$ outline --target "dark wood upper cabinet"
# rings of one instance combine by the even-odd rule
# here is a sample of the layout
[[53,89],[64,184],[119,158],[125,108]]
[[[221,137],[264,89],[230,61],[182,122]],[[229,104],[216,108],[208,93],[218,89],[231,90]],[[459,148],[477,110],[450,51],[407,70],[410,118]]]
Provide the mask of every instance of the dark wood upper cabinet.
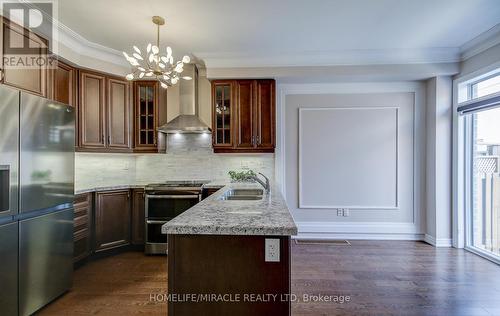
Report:
[[136,81],[134,84],[134,114],[135,118],[134,127],[134,151],[143,152],[157,152],[157,137],[158,117],[159,91],[158,82],[152,81]]
[[103,75],[96,73],[84,71],[80,71],[79,88],[79,122],[80,132],[79,130],[80,139],[79,143],[81,148],[103,148],[107,146],[105,141],[106,135],[105,127],[106,123],[105,118],[105,86],[106,81]]
[[[25,47],[30,50],[25,52],[33,57],[33,50],[36,50],[35,56],[47,56],[48,50],[48,40],[28,30],[15,23],[11,22],[7,19],[3,17],[1,40],[1,53],[2,83],[24,90],[31,93],[45,97],[47,96],[48,68],[46,63],[34,63],[31,67],[15,68],[8,68],[4,61],[9,58],[9,47],[18,47],[22,50]],[[15,56],[20,53],[17,51]]]
[[125,80],[121,80],[117,78],[107,78],[107,112],[106,110],[107,118],[107,145],[109,148],[128,149],[131,147],[130,134],[131,131],[130,126],[130,113],[129,82]]
[[131,151],[130,86],[129,82],[118,77],[112,77],[99,73],[84,70],[80,70],[79,89],[80,95],[78,113],[79,111],[79,151],[117,152],[124,151],[128,152]]
[[275,80],[218,80],[212,81],[213,125],[213,148],[215,153],[246,152],[274,152],[275,144]]
[[115,191],[96,192],[95,197],[95,252],[107,249],[114,248],[130,244],[130,221],[131,217],[130,210],[130,190],[117,190]]

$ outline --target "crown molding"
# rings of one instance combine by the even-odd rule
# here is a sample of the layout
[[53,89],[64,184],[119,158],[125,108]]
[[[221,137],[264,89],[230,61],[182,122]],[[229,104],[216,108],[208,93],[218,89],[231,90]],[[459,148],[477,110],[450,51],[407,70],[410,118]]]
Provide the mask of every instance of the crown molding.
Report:
[[199,52],[194,54],[205,61],[207,68],[234,68],[257,67],[286,67],[309,66],[338,66],[361,65],[402,64],[450,63],[451,62],[460,62],[460,48],[447,47],[447,48],[411,49],[388,49],[366,50],[342,50],[320,51],[306,51],[294,54],[289,54],[277,52],[264,55],[256,53],[252,54],[224,53],[207,53]]
[[114,64],[118,66],[130,68],[129,63],[124,58],[121,52],[103,45],[97,43],[91,42],[62,23],[57,22],[58,35],[59,43],[69,48],[80,55],[101,60],[107,62]]
[[460,47],[461,55],[461,60],[463,61],[483,52],[488,49],[499,44],[500,44],[500,23],[483,33],[464,44]]

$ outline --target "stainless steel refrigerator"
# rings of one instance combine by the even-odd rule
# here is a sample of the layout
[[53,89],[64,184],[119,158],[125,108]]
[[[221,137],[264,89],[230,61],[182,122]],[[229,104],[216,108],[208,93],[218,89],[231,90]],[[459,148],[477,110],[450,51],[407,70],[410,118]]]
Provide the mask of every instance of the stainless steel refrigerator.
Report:
[[72,283],[74,172],[74,153],[75,113],[72,107],[22,92],[2,85],[0,89],[0,315],[30,315],[68,290]]

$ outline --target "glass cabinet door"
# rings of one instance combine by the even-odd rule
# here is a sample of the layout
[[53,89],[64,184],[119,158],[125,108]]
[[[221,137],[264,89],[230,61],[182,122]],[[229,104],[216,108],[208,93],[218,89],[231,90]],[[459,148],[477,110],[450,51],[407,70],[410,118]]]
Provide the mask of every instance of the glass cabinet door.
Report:
[[138,129],[137,133],[139,146],[155,146],[155,89],[154,85],[144,83],[140,83],[137,88],[138,98],[138,123]]
[[231,84],[216,84],[215,87],[215,100],[214,108],[215,114],[214,131],[215,135],[214,140],[214,144],[219,145],[232,145],[231,132],[231,108],[232,104],[231,91]]

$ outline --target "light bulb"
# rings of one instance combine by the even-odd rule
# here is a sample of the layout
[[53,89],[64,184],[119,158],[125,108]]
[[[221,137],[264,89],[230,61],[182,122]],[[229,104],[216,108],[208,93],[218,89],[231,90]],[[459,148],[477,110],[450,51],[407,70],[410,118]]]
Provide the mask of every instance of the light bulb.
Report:
[[133,80],[134,79],[134,75],[131,73],[129,74],[127,74],[126,77],[127,80]]
[[139,75],[139,78],[142,79],[144,77],[145,73],[143,72],[142,71]]
[[167,46],[166,51],[167,51],[167,55],[169,58],[172,54],[172,50],[170,46]]
[[162,56],[161,59],[164,63],[168,63],[169,62],[169,58],[165,57],[166,56]]
[[147,71],[142,67],[137,67],[137,69],[143,72]]
[[172,78],[171,82],[173,83],[171,84],[175,84],[179,81],[178,80],[177,78]]
[[153,76],[153,72],[149,72],[145,74],[148,78],[149,77]]
[[140,49],[136,46],[133,46],[133,48],[138,54],[142,54],[141,53]]
[[152,47],[152,53],[156,55],[157,53],[158,55],[159,49],[156,45],[155,45],[153,46]]
[[169,76],[165,75],[163,77],[165,80],[169,80],[171,78]]
[[152,46],[152,45],[150,42],[147,47],[147,53],[150,53]]
[[168,85],[162,82],[160,82],[162,88],[167,89],[168,87]]
[[188,76],[184,76],[183,78],[182,76],[182,79],[187,80],[192,80],[192,77]]
[[151,63],[154,59],[154,54],[150,54],[149,57],[149,62]]
[[169,61],[172,66],[173,64],[173,58],[174,57],[170,56]]
[[136,53],[133,53],[133,55],[136,59],[141,60],[143,60],[143,57],[140,55]]
[[125,52],[123,52],[124,57],[128,60],[130,58],[128,54]]
[[165,65],[164,64],[160,62],[159,64],[158,62],[159,67],[161,68],[165,68]]
[[186,55],[182,58],[182,62],[185,63],[189,63],[190,61],[190,57]]

